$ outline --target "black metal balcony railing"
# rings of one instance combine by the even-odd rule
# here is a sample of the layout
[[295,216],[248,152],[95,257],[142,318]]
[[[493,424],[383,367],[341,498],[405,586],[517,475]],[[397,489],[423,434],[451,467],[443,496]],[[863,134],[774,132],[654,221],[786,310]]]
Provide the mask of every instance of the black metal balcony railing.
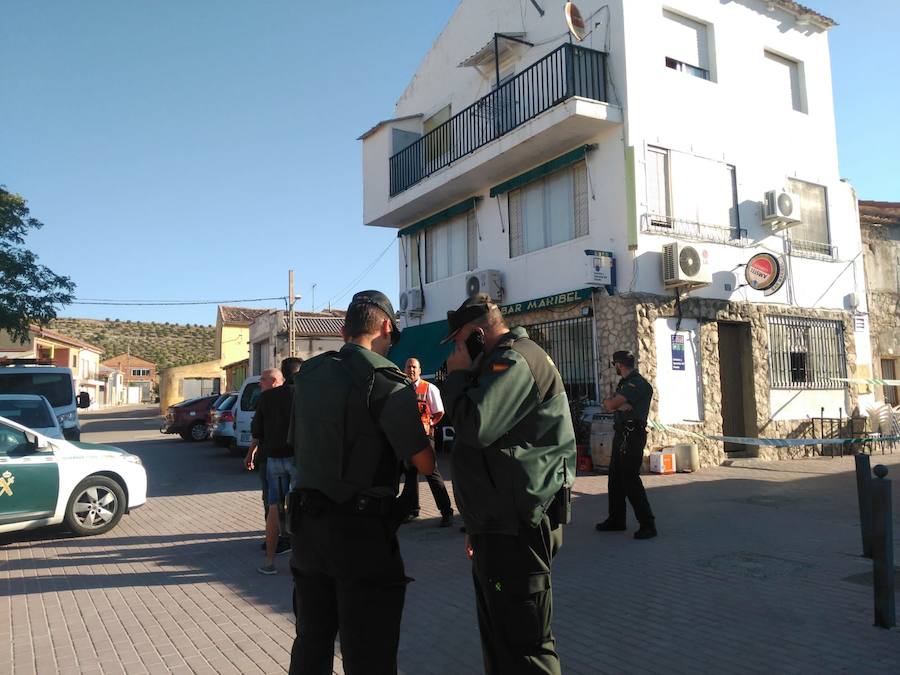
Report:
[[407,147],[389,158],[390,196],[395,195],[409,188],[438,170],[471,153],[569,98],[576,96],[606,102],[606,53],[570,44],[564,44]]

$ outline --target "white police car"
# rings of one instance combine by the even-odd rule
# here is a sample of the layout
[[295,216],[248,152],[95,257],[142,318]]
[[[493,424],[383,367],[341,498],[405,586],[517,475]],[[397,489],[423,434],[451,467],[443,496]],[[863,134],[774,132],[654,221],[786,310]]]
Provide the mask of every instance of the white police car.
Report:
[[77,535],[101,534],[113,528],[126,512],[146,502],[147,477],[140,458],[113,446],[75,442],[50,438],[0,416],[0,533],[63,523]]

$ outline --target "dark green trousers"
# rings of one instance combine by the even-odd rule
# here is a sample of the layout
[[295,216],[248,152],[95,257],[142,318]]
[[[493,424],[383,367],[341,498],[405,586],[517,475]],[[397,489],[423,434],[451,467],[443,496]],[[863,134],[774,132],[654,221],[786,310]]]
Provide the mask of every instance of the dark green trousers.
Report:
[[476,534],[471,537],[473,549],[473,575],[485,670],[486,675],[561,674],[561,668],[551,627],[552,613],[551,563],[562,542],[562,526],[552,527],[546,516],[537,528],[528,528],[517,536],[494,534]]

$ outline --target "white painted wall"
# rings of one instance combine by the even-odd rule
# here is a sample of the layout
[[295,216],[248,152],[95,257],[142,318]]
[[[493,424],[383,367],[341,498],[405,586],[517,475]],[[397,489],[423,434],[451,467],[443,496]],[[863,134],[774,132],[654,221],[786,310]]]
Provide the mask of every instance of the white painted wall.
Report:
[[[699,297],[847,310],[849,295],[855,293],[861,313],[866,311],[860,237],[854,190],[839,178],[828,35],[759,0],[583,1],[577,3],[589,26],[600,23],[584,45],[609,52],[610,102],[625,107],[624,124],[600,126],[591,142],[599,145],[587,158],[592,196],[589,202],[589,234],[577,240],[515,258],[509,256],[507,198],[490,199],[489,188],[511,176],[496,176],[478,191],[478,269],[499,269],[505,278],[504,304],[584,287],[583,249],[611,250],[617,259],[618,292],[664,293],[660,272],[662,244],[676,239],[639,232],[637,249],[628,248],[625,147],[635,147],[636,209],[639,216],[647,212],[646,149],[648,145],[736,166],[740,224],[754,245],[747,248],[711,243],[693,244],[709,250],[713,276],[712,285],[692,292]],[[545,0],[542,19],[530,3],[517,0],[463,0],[396,104],[394,115],[431,115],[449,102],[454,115],[491,90],[492,77],[456,65],[485,45],[495,32],[523,32],[536,46],[523,52],[516,66],[517,73],[566,41],[562,0]],[[834,261],[791,256],[789,281],[771,297],[747,288],[726,290],[725,283],[743,280],[743,265],[758,251],[785,253],[784,234],[773,235],[761,224],[761,201],[766,190],[784,187],[789,176],[826,186],[831,243],[838,248]],[[709,24],[712,82],[665,67],[663,7]],[[802,64],[805,113],[780,104],[787,99],[769,90],[766,49],[793,58]],[[385,209],[390,136],[387,127],[364,141],[364,174],[367,208],[379,197],[378,209]],[[414,325],[440,320],[463,299],[466,274],[424,285],[426,307],[422,316],[403,320]],[[677,204],[688,204],[706,188],[702,181],[678,181]],[[859,364],[870,364],[868,328],[855,334]],[[409,256],[401,253],[398,260],[401,292],[410,287]],[[425,179],[438,185],[452,173],[452,167]],[[399,229],[431,213],[392,224]],[[562,146],[544,162],[570,149]],[[815,407],[805,394],[797,399]]]
[[657,318],[654,324],[657,360],[655,387],[658,403],[658,421],[664,424],[677,424],[703,421],[703,391],[700,373],[700,345],[697,321],[692,319],[683,320],[678,334],[684,337],[684,370],[673,370],[672,347],[672,336],[676,334],[677,319]]
[[819,417],[821,409],[824,408],[824,416],[836,418],[841,410],[844,417],[848,415],[848,400],[843,390],[773,390],[769,392],[772,420],[793,420]]

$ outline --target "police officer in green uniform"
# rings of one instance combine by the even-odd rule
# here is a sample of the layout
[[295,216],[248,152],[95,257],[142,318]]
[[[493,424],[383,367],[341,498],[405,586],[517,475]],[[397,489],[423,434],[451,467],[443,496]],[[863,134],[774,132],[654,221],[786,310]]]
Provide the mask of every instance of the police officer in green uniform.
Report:
[[562,543],[562,525],[569,521],[569,502],[575,467],[576,447],[567,396],[558,371],[549,356],[529,338],[524,328],[508,329],[497,305],[484,293],[465,301],[456,312],[448,312],[449,333],[444,342],[454,339],[455,349],[447,361],[448,375],[442,388],[448,422],[456,431],[452,460],[454,494],[467,530],[467,552],[473,561],[473,576],[485,671],[489,675],[516,675],[561,673],[552,627],[551,563]]
[[652,385],[635,369],[635,356],[629,351],[618,351],[613,354],[613,362],[620,379],[614,394],[602,402],[605,409],[614,413],[614,437],[608,477],[608,497],[609,507],[607,519],[595,526],[598,531],[622,531],[626,529],[626,496],[631,505],[640,526],[633,536],[637,539],[648,539],[657,536],[654,517],[640,475],[647,435],[646,427],[653,391]]
[[388,297],[375,290],[355,294],[347,311],[343,333],[346,344],[339,352],[328,352],[306,361],[295,378],[294,405],[289,435],[294,448],[298,477],[297,490],[291,495],[292,565],[297,635],[292,649],[290,672],[303,675],[322,675],[332,673],[335,637],[339,632],[344,673],[348,675],[396,674],[399,633],[407,579],[395,531],[404,512],[396,503],[402,461],[409,461],[424,475],[434,472],[434,455],[420,419],[415,392],[404,374],[385,357],[400,335]]

